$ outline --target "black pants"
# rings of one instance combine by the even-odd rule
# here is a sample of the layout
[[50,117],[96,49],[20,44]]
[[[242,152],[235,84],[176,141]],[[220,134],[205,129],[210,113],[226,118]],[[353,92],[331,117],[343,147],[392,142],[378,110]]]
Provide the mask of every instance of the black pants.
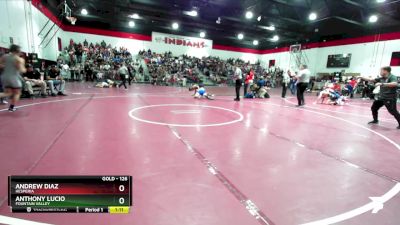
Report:
[[239,100],[240,98],[240,89],[242,85],[242,80],[238,79],[235,81],[235,83],[236,99]]
[[282,98],[285,98],[286,96],[287,90],[288,88],[288,84],[284,83],[282,83]]
[[305,92],[308,86],[308,83],[298,83],[297,86],[297,95],[298,105],[300,106],[305,104],[304,96],[304,92]]
[[134,76],[130,74],[129,77],[128,82],[130,86],[133,80],[134,80]]
[[362,94],[362,98],[369,97],[367,98],[373,99],[374,97],[372,93],[373,90],[374,89],[368,86],[367,86],[365,87],[364,88]]
[[87,71],[86,74],[86,81],[93,81],[94,80],[93,76],[93,72],[91,71]]
[[125,89],[127,89],[126,82],[126,77],[124,76],[127,76],[123,74],[121,75],[120,76],[120,77],[122,81],[119,85],[120,88],[122,85],[123,85]]
[[400,114],[397,110],[397,101],[396,99],[392,99],[390,100],[376,100],[374,101],[372,106],[371,109],[373,117],[373,118],[376,122],[378,119],[378,112],[381,107],[385,106],[389,112],[389,113],[393,115],[397,121],[400,127]]

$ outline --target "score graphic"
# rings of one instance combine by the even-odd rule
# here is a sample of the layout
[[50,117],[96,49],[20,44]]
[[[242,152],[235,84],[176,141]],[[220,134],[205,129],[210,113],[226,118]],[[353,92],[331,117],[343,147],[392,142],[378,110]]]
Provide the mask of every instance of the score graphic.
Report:
[[9,176],[8,204],[11,208],[12,212],[19,213],[120,213],[129,213],[129,206],[132,206],[132,176]]

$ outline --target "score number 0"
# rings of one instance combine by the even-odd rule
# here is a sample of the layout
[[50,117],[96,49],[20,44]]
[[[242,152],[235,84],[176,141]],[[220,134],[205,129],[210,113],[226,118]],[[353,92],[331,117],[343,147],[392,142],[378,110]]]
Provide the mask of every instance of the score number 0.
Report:
[[[120,192],[124,192],[125,190],[125,186],[124,185],[120,185],[118,189],[119,189]],[[122,206],[125,202],[125,199],[122,197],[120,199],[119,197],[119,202]]]

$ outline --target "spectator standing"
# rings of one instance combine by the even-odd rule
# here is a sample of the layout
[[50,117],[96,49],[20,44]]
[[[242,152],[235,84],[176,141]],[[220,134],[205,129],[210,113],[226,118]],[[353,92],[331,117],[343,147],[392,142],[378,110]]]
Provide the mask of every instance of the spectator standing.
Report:
[[289,77],[290,71],[287,71],[287,73],[283,73],[282,86],[282,98],[286,98],[286,95],[289,83],[290,83],[290,75]]
[[118,70],[118,74],[120,75],[120,79],[123,81],[117,86],[119,87],[124,86],[125,90],[127,90],[126,81],[128,79],[129,75],[128,76],[129,72],[128,69],[125,64],[124,62]]
[[350,93],[350,98],[354,98],[354,93],[357,87],[357,81],[354,77],[349,81],[349,85],[353,88],[352,89]]
[[137,82],[136,77],[135,78],[136,73],[135,69],[132,67],[134,66],[128,65],[127,70],[128,68],[129,79],[128,81],[130,86],[132,82]]
[[86,62],[84,68],[85,75],[86,77],[86,81],[92,81],[94,80],[93,76],[93,72],[92,68],[89,63],[90,62]]
[[252,85],[254,80],[254,70],[252,69],[250,69],[250,72],[246,75],[244,87],[244,96],[246,96],[247,95],[248,87]]
[[289,88],[290,90],[292,95],[296,95],[296,80],[293,76],[292,78],[292,74],[291,75],[290,71],[288,71],[288,74],[291,78],[290,77]]

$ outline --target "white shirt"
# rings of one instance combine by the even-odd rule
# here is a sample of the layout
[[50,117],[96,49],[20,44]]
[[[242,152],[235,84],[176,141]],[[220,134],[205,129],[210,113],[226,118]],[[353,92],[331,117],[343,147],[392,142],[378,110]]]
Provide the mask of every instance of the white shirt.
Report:
[[69,68],[68,64],[64,64],[62,67],[63,70],[65,71],[69,70]]
[[283,73],[283,81],[282,79],[283,83],[288,84],[290,82],[290,78],[288,74],[286,73],[287,72]]
[[235,75],[234,78],[235,80],[240,79],[244,78],[243,77],[242,74],[242,70],[238,67],[236,67],[234,75]]
[[108,71],[111,67],[109,64],[106,64],[106,66],[105,64],[103,68]]
[[119,73],[119,74],[123,75],[127,75],[128,74],[128,70],[126,66],[121,66],[118,71]]
[[305,69],[298,71],[297,80],[298,78],[298,83],[309,83],[310,81],[311,74],[310,70],[306,69]]

